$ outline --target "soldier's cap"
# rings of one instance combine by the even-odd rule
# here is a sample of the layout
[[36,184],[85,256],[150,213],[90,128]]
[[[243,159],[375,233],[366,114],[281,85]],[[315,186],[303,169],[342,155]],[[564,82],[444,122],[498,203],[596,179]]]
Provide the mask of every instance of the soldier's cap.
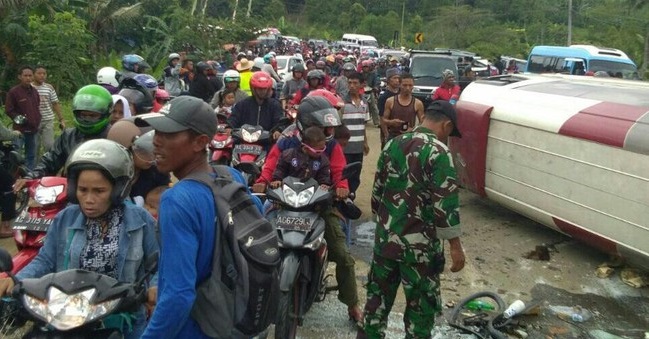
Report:
[[151,126],[154,130],[166,133],[174,133],[186,130],[192,130],[199,134],[206,134],[211,140],[216,132],[217,124],[217,120],[216,115],[211,107],[201,99],[190,96],[181,96],[172,100],[161,109],[159,113],[149,113],[138,116],[135,121],[136,125],[141,126]]
[[448,101],[442,100],[433,101],[427,108],[426,111],[427,114],[435,112],[440,113],[446,116],[450,119],[453,124],[454,128],[450,135],[456,137],[461,138],[461,134],[458,128],[457,119],[457,114],[455,108]]

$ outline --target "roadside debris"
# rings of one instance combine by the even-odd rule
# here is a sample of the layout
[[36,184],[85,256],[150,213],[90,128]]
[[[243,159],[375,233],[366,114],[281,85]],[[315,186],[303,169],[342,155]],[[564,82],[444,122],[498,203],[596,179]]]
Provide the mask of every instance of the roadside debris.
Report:
[[550,259],[550,255],[548,247],[544,244],[542,245],[536,246],[535,250],[529,252],[523,256],[525,258],[535,260],[545,261],[549,261]]
[[599,278],[608,278],[613,272],[614,274],[614,269],[610,267],[606,266],[603,266],[606,264],[601,264],[596,270],[596,276]]
[[570,321],[579,323],[587,321],[592,318],[592,313],[588,310],[579,306],[556,306],[550,305],[548,308],[552,313],[556,315],[561,319],[566,321]]
[[621,280],[626,284],[632,287],[637,288],[641,288],[645,286],[649,285],[649,282],[646,276],[643,276],[638,270],[634,269],[627,269],[622,270],[620,274]]

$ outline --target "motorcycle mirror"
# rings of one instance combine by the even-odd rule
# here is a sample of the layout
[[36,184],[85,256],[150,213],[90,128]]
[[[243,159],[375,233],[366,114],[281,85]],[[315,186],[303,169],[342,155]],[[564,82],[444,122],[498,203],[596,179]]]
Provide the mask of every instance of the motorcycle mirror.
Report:
[[362,167],[362,163],[360,162],[354,162],[346,165],[343,169],[343,178],[349,178],[360,173]]
[[259,167],[255,164],[251,162],[244,162],[237,165],[236,168],[241,171],[245,173],[251,174],[255,176],[259,176],[261,172],[260,171]]
[[3,248],[0,248],[0,272],[11,272],[13,269],[13,263],[12,258],[8,251]]

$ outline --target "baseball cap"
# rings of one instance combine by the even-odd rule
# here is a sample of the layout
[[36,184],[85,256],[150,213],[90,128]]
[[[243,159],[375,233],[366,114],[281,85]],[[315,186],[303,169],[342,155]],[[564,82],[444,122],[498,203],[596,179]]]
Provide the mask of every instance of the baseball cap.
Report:
[[457,120],[457,116],[455,108],[448,101],[442,100],[433,101],[427,108],[426,112],[430,111],[434,111],[442,114],[446,116],[450,119],[453,124],[454,128],[450,135],[451,136],[457,137],[461,138],[461,134],[458,128]]
[[215,135],[217,126],[217,120],[216,115],[210,105],[198,98],[190,96],[181,96],[172,100],[157,113],[151,113],[140,115],[135,119],[136,125],[141,126],[150,125],[154,130],[166,133],[175,133],[190,129],[200,134],[205,134],[211,138]]

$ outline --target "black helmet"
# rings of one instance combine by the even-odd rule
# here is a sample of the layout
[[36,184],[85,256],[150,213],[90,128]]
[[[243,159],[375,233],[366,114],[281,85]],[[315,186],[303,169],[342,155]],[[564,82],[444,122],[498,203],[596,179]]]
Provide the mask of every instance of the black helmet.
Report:
[[[330,104],[328,100],[320,96],[306,96],[301,102],[298,108],[297,120],[296,125],[299,131],[302,133],[309,127],[314,126],[323,127],[335,127],[341,125],[341,121],[337,110]],[[334,136],[329,136],[330,138]]]
[[321,70],[315,69],[310,71],[307,74],[307,82],[310,82],[311,79],[317,79],[319,80],[319,84],[322,85],[324,82],[325,78],[325,74]]
[[299,64],[294,65],[292,69],[292,72],[305,72],[306,68],[305,67],[302,63],[297,63]]
[[197,74],[201,74],[202,73],[206,70],[213,69],[211,65],[206,62],[201,61],[196,65],[195,70]]
[[77,147],[68,159],[65,167],[68,180],[67,191],[69,202],[79,204],[76,194],[79,173],[83,170],[100,170],[113,185],[111,196],[111,202],[115,205],[121,203],[129,194],[132,180],[134,176],[134,167],[132,157],[126,148],[120,144],[114,141],[105,139],[94,139],[83,143]]
[[134,115],[137,115],[151,112],[153,108],[153,104],[154,100],[153,96],[149,90],[142,85],[136,80],[132,78],[128,78],[123,80],[120,86],[120,90],[118,94],[125,97],[129,104],[134,104],[136,111]]

